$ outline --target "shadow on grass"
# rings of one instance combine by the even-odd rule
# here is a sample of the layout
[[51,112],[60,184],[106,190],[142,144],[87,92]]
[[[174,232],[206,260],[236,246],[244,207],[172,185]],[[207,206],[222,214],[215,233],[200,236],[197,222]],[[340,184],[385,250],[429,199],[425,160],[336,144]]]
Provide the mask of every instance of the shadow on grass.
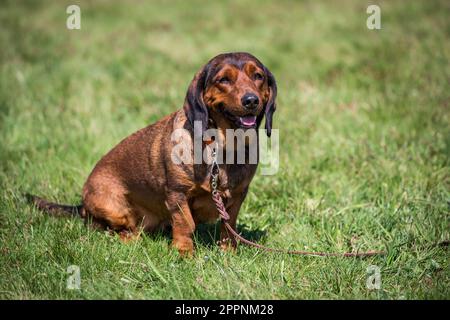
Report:
[[[220,238],[220,222],[215,224],[203,224],[198,226],[194,235],[194,237],[198,244],[210,248],[216,246]],[[250,230],[247,225],[243,224],[237,226],[237,232],[242,236],[248,240],[255,242],[257,242],[266,235],[266,231],[263,231],[258,229]]]
[[[194,233],[193,237],[198,246],[202,246],[206,247],[211,248],[215,247],[220,238],[220,223],[213,224],[202,224],[198,225]],[[239,234],[248,240],[255,242],[257,242],[266,235],[267,232],[258,229],[250,230],[246,224],[242,224],[237,226],[237,230]],[[165,229],[161,231],[154,233],[147,233],[147,236],[151,239],[164,239],[170,244],[172,240],[172,230],[170,226]]]

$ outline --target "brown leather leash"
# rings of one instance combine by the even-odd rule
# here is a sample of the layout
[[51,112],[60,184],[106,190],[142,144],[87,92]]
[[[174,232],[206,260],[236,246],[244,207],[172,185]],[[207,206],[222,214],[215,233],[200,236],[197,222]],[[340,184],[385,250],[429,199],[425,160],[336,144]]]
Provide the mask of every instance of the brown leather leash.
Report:
[[288,250],[276,248],[272,248],[261,245],[246,239],[235,231],[228,222],[230,217],[226,209],[221,196],[218,190],[219,168],[217,161],[217,157],[216,148],[213,146],[212,151],[211,180],[212,199],[216,207],[222,222],[230,233],[241,242],[249,246],[251,246],[270,252],[276,252],[295,255],[322,256],[330,256],[353,257],[366,257],[378,255],[384,255],[385,251],[350,252],[339,253],[325,252],[316,252],[292,250]]

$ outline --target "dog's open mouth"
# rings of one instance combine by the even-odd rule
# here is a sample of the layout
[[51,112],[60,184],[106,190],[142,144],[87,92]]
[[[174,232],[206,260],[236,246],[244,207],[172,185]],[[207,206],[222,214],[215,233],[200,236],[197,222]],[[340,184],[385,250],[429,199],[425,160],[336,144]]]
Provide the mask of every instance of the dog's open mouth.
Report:
[[238,118],[241,127],[248,128],[254,128],[256,125],[256,121],[257,117],[253,115],[246,115],[248,116],[238,117]]
[[243,116],[238,116],[234,115],[229,112],[225,111],[224,113],[228,119],[234,123],[238,128],[242,128],[247,129],[252,128],[256,128],[257,122],[257,116],[251,114]]

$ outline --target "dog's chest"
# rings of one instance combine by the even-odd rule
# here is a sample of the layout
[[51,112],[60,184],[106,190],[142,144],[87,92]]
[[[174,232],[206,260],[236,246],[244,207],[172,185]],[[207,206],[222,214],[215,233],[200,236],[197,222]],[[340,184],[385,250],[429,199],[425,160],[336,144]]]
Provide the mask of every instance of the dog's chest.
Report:
[[252,179],[256,170],[256,165],[246,164],[225,164],[220,166],[219,175],[219,188],[224,190],[228,189],[231,192],[236,191],[240,191],[244,189],[248,186]]
[[[218,189],[226,205],[233,203],[234,198],[238,198],[243,193],[250,183],[256,170],[256,165],[228,165],[224,164],[219,166],[219,174]],[[201,183],[198,187],[192,200],[192,211],[194,219],[198,222],[214,222],[218,217],[217,211],[212,200],[211,177],[211,166],[205,166],[204,175]]]
[[[257,166],[256,164],[220,164],[219,168],[218,189],[224,194],[239,192],[243,191],[250,183],[255,173]],[[211,165],[203,166],[196,171],[196,180],[201,190],[211,193]]]

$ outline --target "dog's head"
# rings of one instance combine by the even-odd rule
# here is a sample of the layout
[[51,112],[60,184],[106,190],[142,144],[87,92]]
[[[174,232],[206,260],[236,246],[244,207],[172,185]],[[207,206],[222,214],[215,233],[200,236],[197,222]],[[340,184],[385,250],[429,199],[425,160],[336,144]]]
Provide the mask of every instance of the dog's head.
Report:
[[207,129],[209,117],[224,119],[230,128],[258,128],[264,116],[266,117],[265,127],[267,135],[271,135],[273,113],[276,108],[276,102],[277,88],[275,79],[271,72],[256,58],[252,54],[239,52],[220,54],[212,59],[197,73],[189,87],[186,98],[184,109],[191,124],[195,121],[201,121],[203,131]]

